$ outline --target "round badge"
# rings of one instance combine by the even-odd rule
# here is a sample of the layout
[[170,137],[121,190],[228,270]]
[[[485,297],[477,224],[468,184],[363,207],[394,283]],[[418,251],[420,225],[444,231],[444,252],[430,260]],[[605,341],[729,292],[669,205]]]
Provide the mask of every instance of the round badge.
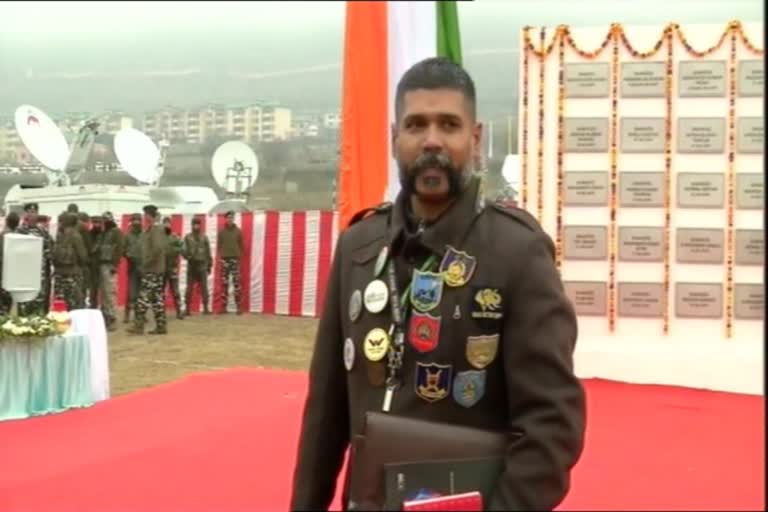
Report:
[[388,246],[383,246],[379,254],[375,263],[374,272],[374,278],[378,277],[381,273],[387,260],[388,252]]
[[367,359],[374,362],[381,361],[386,356],[390,343],[389,334],[383,329],[379,328],[375,328],[366,335],[364,343],[364,353]]
[[355,322],[359,319],[362,308],[362,294],[360,290],[355,290],[352,294],[349,301],[349,308],[348,312],[349,316],[351,322]]
[[351,371],[354,365],[355,357],[355,348],[353,340],[350,337],[345,340],[343,352],[344,364],[347,371]]
[[384,282],[380,280],[374,280],[367,285],[364,295],[364,302],[366,309],[372,313],[378,313],[384,310],[387,304],[389,297],[388,288]]

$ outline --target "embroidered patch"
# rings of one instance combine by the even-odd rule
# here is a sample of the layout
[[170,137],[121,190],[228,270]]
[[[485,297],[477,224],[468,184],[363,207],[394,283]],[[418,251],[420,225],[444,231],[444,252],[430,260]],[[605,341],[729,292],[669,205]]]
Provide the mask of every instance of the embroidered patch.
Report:
[[422,353],[428,352],[433,350],[438,346],[441,320],[440,316],[434,316],[424,313],[413,312],[410,320],[408,340],[414,349]]
[[474,287],[471,303],[471,318],[478,320],[500,320],[503,316],[503,300],[500,288],[486,287]]
[[483,369],[493,362],[497,355],[500,335],[498,334],[491,335],[471,336],[467,338],[466,351],[466,356],[470,364],[477,369]]
[[449,245],[445,254],[441,262],[440,271],[443,275],[446,285],[453,287],[460,287],[466,285],[471,279],[477,265],[477,259],[465,252],[456,250]]
[[414,270],[410,293],[410,299],[415,309],[425,313],[433,309],[441,302],[444,281],[441,273],[431,272],[423,272],[418,270]]
[[484,396],[486,384],[486,370],[477,371],[473,370],[457,373],[454,379],[452,396],[458,404],[468,408],[476,404]]
[[452,366],[433,363],[428,364],[417,362],[415,391],[418,396],[429,402],[435,402],[445,398],[449,393],[452,374]]

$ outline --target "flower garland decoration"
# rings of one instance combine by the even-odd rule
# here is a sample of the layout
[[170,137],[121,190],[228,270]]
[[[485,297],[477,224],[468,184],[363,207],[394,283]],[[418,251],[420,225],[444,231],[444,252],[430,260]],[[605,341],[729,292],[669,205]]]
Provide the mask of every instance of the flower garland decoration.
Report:
[[699,51],[693,48],[686,38],[679,24],[673,24],[675,34],[682,45],[690,55],[699,58],[705,57],[721,49],[728,35],[734,29],[734,24],[739,22],[729,22],[726,28],[721,35],[717,43],[706,50],[702,51]]
[[[528,119],[529,93],[529,62],[530,50],[528,44],[523,43],[523,90],[522,101],[523,105],[522,114],[522,139],[521,143],[522,149],[521,176],[521,208],[526,209],[528,197]],[[528,41],[530,27],[526,26],[524,29],[524,41]]]
[[672,165],[672,118],[673,112],[672,108],[673,98],[674,70],[674,25],[670,25],[665,30],[665,37],[667,44],[666,75],[665,84],[665,145],[664,152],[665,156],[663,205],[664,219],[664,227],[662,237],[662,252],[663,274],[662,278],[663,290],[661,300],[662,322],[662,331],[665,336],[669,333],[669,306],[670,284],[670,259],[671,237],[671,199]]
[[564,32],[559,38],[558,51],[558,102],[557,107],[558,111],[557,132],[557,183],[556,206],[556,227],[555,258],[556,268],[560,271],[563,257],[563,246],[564,230],[563,221],[564,171],[563,167],[564,151],[564,111],[565,95],[564,72],[565,37],[561,37],[566,33],[562,28],[558,28],[558,32]]
[[540,44],[541,52],[539,55],[539,76],[538,113],[538,131],[537,176],[537,219],[541,224],[543,216],[543,184],[544,132],[544,105],[545,83],[545,60],[546,56],[544,44],[545,40],[545,29],[543,26],[540,31]]
[[764,50],[758,48],[753,44],[744,31],[742,24],[738,21],[733,21],[731,25],[731,29],[735,31],[738,35],[743,45],[752,53],[756,55],[760,56],[764,55]]
[[21,317],[13,316],[4,316],[0,317],[0,343],[10,341],[41,341],[47,338],[61,333],[58,322],[49,315],[48,317],[38,316]]
[[609,200],[609,227],[608,231],[609,271],[608,294],[608,310],[609,332],[614,332],[616,319],[616,273],[617,251],[617,200],[618,154],[617,143],[618,121],[618,89],[619,67],[619,51],[618,26],[613,26],[611,65],[610,79],[611,83],[611,114],[609,139],[610,149],[610,177]]
[[734,309],[734,279],[733,275],[735,245],[734,234],[734,200],[735,178],[735,126],[736,118],[735,114],[736,92],[736,53],[737,27],[732,25],[730,41],[730,53],[728,65],[729,69],[728,86],[729,101],[728,116],[728,155],[726,209],[727,222],[726,237],[726,281],[725,312],[725,337],[729,340],[732,336]]

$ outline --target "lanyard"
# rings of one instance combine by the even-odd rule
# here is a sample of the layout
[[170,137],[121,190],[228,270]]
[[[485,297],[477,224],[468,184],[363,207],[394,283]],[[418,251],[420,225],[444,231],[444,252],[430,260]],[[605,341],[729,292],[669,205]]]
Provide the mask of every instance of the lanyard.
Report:
[[[389,333],[392,338],[392,344],[388,353],[388,360],[387,364],[389,373],[386,383],[386,390],[382,410],[388,413],[394,392],[400,385],[401,380],[400,372],[402,368],[403,360],[405,331],[404,326],[408,302],[407,300],[412,284],[412,278],[401,297],[397,288],[397,281],[394,257],[393,256],[387,267],[389,293],[390,291],[390,304],[392,312],[393,322],[390,328]],[[423,272],[430,268],[436,259],[434,253],[426,261],[419,271]]]

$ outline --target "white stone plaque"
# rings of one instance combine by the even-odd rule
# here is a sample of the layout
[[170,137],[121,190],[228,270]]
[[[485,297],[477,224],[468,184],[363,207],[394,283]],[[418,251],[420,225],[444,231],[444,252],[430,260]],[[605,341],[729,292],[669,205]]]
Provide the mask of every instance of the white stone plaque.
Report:
[[752,60],[740,60],[738,63],[738,94],[742,97],[762,97],[764,94],[764,61],[760,59]]
[[621,172],[619,176],[619,202],[621,207],[647,208],[652,207],[663,207],[664,181],[664,175],[660,172]]
[[605,316],[607,311],[606,293],[608,285],[604,282],[594,281],[566,281],[563,283],[566,294],[569,298],[578,316]]
[[590,172],[565,172],[565,191],[564,204],[567,206],[606,206],[608,202],[608,173],[599,171]]
[[655,62],[625,62],[621,64],[621,88],[620,90],[622,98],[661,98],[665,97],[666,63],[657,61]]
[[604,226],[566,226],[564,229],[564,258],[567,260],[605,260],[607,257],[607,228]]
[[764,319],[765,307],[765,286],[761,284],[736,283],[734,289],[734,303],[735,301],[734,314],[735,318],[739,319],[760,320]]
[[690,61],[680,61],[678,74],[679,78],[679,97],[724,97],[726,92],[726,61],[690,60]]
[[623,117],[620,122],[621,144],[620,148],[623,153],[664,153],[665,147],[665,118],[637,118]]
[[738,173],[736,176],[736,206],[740,209],[762,209],[764,206],[764,175],[761,173]]
[[724,175],[721,173],[678,173],[678,177],[677,198],[678,206],[682,208],[722,208],[724,205]]
[[722,264],[724,261],[724,229],[678,228],[676,238],[677,245],[676,258],[677,262],[682,263],[707,264]]
[[630,317],[655,318],[662,317],[662,304],[663,284],[659,283],[640,283],[618,282],[618,315],[622,317]]
[[763,230],[737,229],[735,232],[735,263],[738,265],[764,265],[765,238]]
[[619,261],[646,262],[658,262],[663,261],[663,228],[659,227],[619,227]]
[[675,306],[676,316],[682,318],[722,318],[723,312],[723,285],[720,283],[676,283],[675,290]]
[[609,96],[609,63],[566,63],[564,67],[564,77],[565,95],[569,98],[605,98]]
[[608,119],[595,117],[583,118],[570,117],[564,119],[565,145],[565,151],[573,153],[600,153],[608,151]]
[[677,132],[678,142],[678,152],[683,153],[698,153],[715,154],[724,152],[725,130],[725,118],[691,118],[678,118],[678,128]]
[[759,154],[764,152],[764,117],[739,117],[737,123],[737,151],[740,153],[748,153]]

